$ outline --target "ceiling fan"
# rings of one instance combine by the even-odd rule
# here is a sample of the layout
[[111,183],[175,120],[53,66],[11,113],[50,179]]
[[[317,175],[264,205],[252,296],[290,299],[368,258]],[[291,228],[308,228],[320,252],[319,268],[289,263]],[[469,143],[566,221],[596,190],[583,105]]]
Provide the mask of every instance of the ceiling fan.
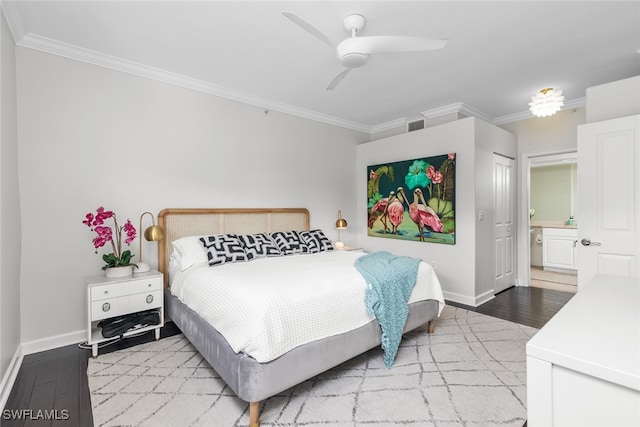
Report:
[[338,60],[346,68],[333,78],[326,89],[331,90],[353,69],[364,65],[371,54],[387,52],[411,52],[444,48],[449,39],[440,39],[404,36],[357,36],[358,32],[364,27],[366,20],[363,15],[353,14],[344,17],[344,27],[351,33],[351,37],[347,38],[336,45],[323,33],[311,24],[292,12],[284,11],[283,15],[328,45],[337,53]]

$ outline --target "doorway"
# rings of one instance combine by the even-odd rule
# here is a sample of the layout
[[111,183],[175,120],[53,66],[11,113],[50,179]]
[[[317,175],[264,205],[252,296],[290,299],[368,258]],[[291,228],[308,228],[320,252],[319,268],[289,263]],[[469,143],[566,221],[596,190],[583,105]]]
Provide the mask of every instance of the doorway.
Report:
[[523,172],[523,183],[522,212],[524,216],[522,222],[524,226],[522,232],[523,242],[520,246],[522,251],[520,264],[523,269],[522,279],[525,286],[543,288],[575,293],[577,289],[577,268],[576,264],[577,226],[579,219],[577,208],[577,149],[566,149],[542,152],[526,153],[522,156]]

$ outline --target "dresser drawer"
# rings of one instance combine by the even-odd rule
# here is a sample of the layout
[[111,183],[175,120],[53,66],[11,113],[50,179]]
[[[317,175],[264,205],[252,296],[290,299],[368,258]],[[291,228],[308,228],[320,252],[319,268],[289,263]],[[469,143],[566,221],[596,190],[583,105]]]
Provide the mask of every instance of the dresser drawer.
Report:
[[115,283],[111,284],[107,284],[98,286],[91,286],[91,293],[90,297],[91,301],[95,301],[99,300],[110,299],[117,297],[121,295],[121,288],[119,283]]
[[92,312],[92,320],[94,321],[112,317],[128,313],[129,311],[129,301],[128,297],[120,297],[116,298],[109,298],[91,302]]
[[148,292],[135,294],[128,297],[128,307],[130,312],[135,312],[147,310],[154,308],[162,307],[162,301],[163,295],[161,290]]
[[130,292],[127,294],[142,293],[154,291],[162,291],[163,281],[161,277],[152,277],[154,278],[143,279],[132,281],[127,283],[127,286],[130,287]]

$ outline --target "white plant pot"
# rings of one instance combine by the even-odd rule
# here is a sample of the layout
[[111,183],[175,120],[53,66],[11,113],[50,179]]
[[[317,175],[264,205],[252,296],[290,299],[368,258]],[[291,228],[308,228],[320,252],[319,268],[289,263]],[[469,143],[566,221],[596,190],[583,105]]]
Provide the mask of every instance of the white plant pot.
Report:
[[114,278],[125,277],[133,275],[133,267],[134,266],[130,265],[129,266],[115,267],[111,268],[107,268],[106,271],[105,276],[108,278]]

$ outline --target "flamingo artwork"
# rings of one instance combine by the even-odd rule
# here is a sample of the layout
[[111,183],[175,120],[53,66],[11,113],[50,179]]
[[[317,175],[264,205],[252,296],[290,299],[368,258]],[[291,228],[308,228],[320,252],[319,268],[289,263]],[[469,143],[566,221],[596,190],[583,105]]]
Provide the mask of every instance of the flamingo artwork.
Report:
[[376,220],[380,218],[384,228],[385,233],[389,232],[389,227],[387,221],[388,214],[387,211],[387,207],[390,201],[395,197],[395,193],[392,190],[387,198],[383,198],[377,201],[372,207],[369,214],[368,221],[368,227],[372,228]]
[[409,205],[410,216],[416,224],[418,228],[420,241],[424,241],[424,231],[425,225],[436,232],[441,232],[443,228],[442,222],[433,209],[428,206],[425,201],[422,192],[418,187],[414,191],[414,198],[413,203]]
[[404,203],[407,203],[403,188],[399,187],[394,198],[389,202],[387,206],[387,210],[388,218],[392,225],[392,234],[398,234],[398,228],[404,219]]

